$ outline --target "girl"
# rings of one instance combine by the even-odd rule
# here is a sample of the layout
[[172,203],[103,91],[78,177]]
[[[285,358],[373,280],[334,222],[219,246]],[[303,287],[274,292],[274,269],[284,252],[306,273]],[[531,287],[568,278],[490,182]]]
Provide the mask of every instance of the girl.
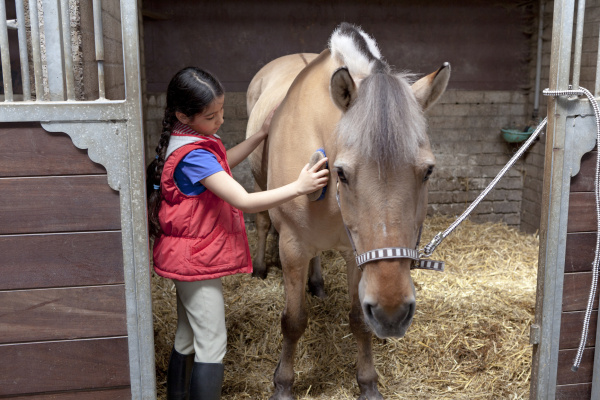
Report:
[[223,360],[226,349],[226,332],[221,277],[237,273],[250,273],[252,268],[242,211],[253,213],[271,208],[300,195],[312,192],[324,186],[328,179],[328,171],[319,169],[328,159],[322,160],[309,169],[305,166],[296,181],[276,189],[249,194],[231,177],[231,170],[251,153],[267,136],[273,110],[258,132],[227,152],[216,134],[223,121],[224,90],[218,80],[199,68],[189,67],[178,72],[169,83],[161,138],[156,149],[157,154],[147,171],[148,210],[150,235],[155,238],[153,251],[154,269],[158,275],[172,279],[176,287],[178,320],[176,334],[167,374],[167,398],[171,400],[184,398],[208,400],[219,399],[223,380]]

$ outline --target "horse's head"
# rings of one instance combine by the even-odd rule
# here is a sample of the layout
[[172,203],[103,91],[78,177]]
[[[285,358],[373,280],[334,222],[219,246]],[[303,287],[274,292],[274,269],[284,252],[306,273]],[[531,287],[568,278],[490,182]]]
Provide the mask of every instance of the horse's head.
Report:
[[[337,139],[332,171],[334,180],[337,176],[341,214],[359,253],[386,247],[415,248],[427,209],[428,179],[433,170],[435,162],[427,135],[424,110],[435,102],[445,90],[450,74],[450,64],[445,64],[437,71],[410,85],[405,75],[391,73],[388,66],[377,60],[370,75],[363,78],[358,86],[347,68],[340,68],[332,75],[330,88],[332,100],[343,112],[337,127]],[[374,260],[363,265],[358,294],[366,322],[378,337],[400,337],[404,335],[412,320],[415,309],[415,292],[410,273],[411,259]]]

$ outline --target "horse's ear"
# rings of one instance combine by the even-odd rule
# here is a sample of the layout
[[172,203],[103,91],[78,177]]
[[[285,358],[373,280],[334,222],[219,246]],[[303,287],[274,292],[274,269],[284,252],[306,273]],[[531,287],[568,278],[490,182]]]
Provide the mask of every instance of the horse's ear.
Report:
[[424,110],[426,110],[434,104],[444,92],[450,77],[450,70],[451,72],[450,64],[446,62],[436,71],[420,79],[412,85],[412,89],[418,101]]
[[356,97],[357,88],[355,83],[346,67],[341,67],[334,72],[331,78],[330,85],[330,94],[334,104],[344,112],[348,109]]

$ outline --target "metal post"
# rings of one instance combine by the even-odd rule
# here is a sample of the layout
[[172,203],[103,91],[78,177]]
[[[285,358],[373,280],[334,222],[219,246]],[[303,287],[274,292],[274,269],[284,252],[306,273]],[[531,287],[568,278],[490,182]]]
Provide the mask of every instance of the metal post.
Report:
[[95,41],[96,59],[98,63],[98,74],[99,96],[100,100],[105,98],[104,60],[103,32],[102,19],[102,13],[101,0],[93,0],[93,7],[94,29]]
[[13,92],[11,70],[9,46],[8,42],[7,19],[6,14],[5,1],[0,1],[0,53],[2,64],[2,72],[5,102],[13,102]]
[[60,6],[58,0],[42,0],[44,21],[45,49],[48,86],[51,101],[64,101],[65,97],[64,82],[63,72],[64,68],[63,49],[61,44],[62,40],[60,18]]
[[[548,122],[546,142],[541,221],[540,222],[540,247],[539,256],[535,324],[541,328],[539,343],[535,344],[533,350],[530,399],[553,399],[556,395],[558,357],[562,303],[563,275],[565,258],[566,222],[568,207],[568,190],[565,194],[562,187],[564,170],[566,121],[566,112],[563,112],[567,99],[550,97],[548,101]],[[564,90],[568,88],[573,28],[574,0],[556,0],[554,4],[551,63],[549,85],[550,90]]]
[[574,54],[573,63],[573,83],[572,81],[573,88],[578,89],[579,87],[580,80],[581,58],[582,52],[583,30],[584,26],[585,4],[585,0],[578,0],[576,34]]
[[[131,240],[133,251],[124,255],[124,260],[128,258],[132,268],[130,273],[135,283],[135,302],[128,302],[128,308],[137,308],[128,322],[128,326],[136,323],[135,329],[138,339],[139,374],[135,383],[132,374],[132,393],[139,391],[139,398],[156,399],[155,357],[154,352],[149,264],[147,223],[144,181],[145,161],[144,150],[140,72],[140,48],[138,28],[138,9],[136,0],[121,0],[121,21],[123,44],[125,80],[125,95],[130,119],[127,125],[127,139],[129,155],[129,194],[131,230],[123,226],[123,240]],[[130,350],[130,361],[134,355]],[[131,371],[135,367],[130,363]]]
[[537,118],[539,114],[540,85],[541,73],[542,56],[543,42],[543,24],[544,19],[545,5],[544,1],[540,1],[539,17],[538,30],[538,37],[536,67],[535,84],[534,101],[534,105],[533,118]]
[[599,39],[597,52],[596,71],[596,78],[594,94],[597,98],[600,94],[600,41]]
[[75,100],[74,78],[72,53],[71,44],[71,31],[70,27],[69,4],[69,0],[60,0],[61,14],[62,38],[62,43],[64,59],[64,66],[66,86],[67,96],[67,100]]
[[17,23],[20,61],[21,67],[22,82],[23,96],[23,100],[27,101],[31,100],[31,92],[29,72],[29,65],[27,49],[27,42],[25,26],[25,17],[23,0],[16,0],[15,4],[16,8]]
[[42,72],[41,50],[38,12],[37,1],[35,0],[29,0],[30,23],[31,29],[32,51],[34,66],[34,75],[35,83],[36,101],[42,101],[44,96],[43,79]]

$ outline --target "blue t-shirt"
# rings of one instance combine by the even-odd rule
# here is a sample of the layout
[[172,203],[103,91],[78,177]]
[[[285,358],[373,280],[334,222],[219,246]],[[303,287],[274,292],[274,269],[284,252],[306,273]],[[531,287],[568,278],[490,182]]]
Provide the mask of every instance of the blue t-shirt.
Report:
[[201,180],[223,170],[215,155],[207,150],[197,149],[190,152],[180,161],[175,170],[174,179],[179,189],[186,195],[199,195],[205,191],[206,187],[200,183]]

